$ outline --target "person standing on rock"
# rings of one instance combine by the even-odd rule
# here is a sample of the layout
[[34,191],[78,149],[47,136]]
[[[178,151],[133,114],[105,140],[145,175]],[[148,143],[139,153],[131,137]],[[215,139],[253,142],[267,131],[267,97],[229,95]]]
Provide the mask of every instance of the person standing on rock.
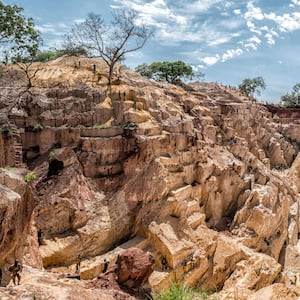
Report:
[[161,261],[162,267],[163,270],[167,270],[168,268],[168,264],[166,259],[163,255],[163,257],[161,257]]
[[14,285],[16,285],[16,277],[18,280],[18,284],[19,286],[21,277],[20,273],[22,272],[22,266],[18,260],[15,260],[14,264],[10,266],[8,270],[10,273],[10,275],[13,281]]
[[106,272],[108,268],[109,262],[105,257],[104,260],[104,266],[102,272],[102,273],[106,273]]
[[80,271],[81,257],[79,254],[76,259],[76,271],[74,272],[79,273]]
[[43,244],[43,233],[42,229],[39,229],[37,233],[38,241],[39,246]]

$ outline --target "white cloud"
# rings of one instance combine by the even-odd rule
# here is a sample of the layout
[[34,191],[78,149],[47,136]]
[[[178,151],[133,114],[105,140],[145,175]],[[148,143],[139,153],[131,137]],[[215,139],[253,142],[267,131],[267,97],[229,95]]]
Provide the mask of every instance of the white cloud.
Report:
[[221,36],[221,37],[210,40],[208,43],[209,46],[214,46],[218,45],[223,44],[230,41],[231,40],[231,36],[227,35],[229,36]]
[[264,36],[266,38],[267,42],[269,45],[273,45],[275,44],[275,40],[274,37],[279,37],[278,33],[272,29],[270,29],[266,26],[264,26],[260,29],[266,32]]
[[272,13],[264,15],[266,16],[266,19],[274,21],[278,26],[280,31],[283,32],[291,32],[300,29],[300,13],[298,12],[290,13],[292,14],[286,13],[281,16],[279,16],[272,12]]
[[139,0],[115,0],[115,2],[119,2],[123,6],[131,9],[139,13],[139,15],[143,22],[149,25],[156,25],[158,21],[165,20],[172,21],[180,25],[187,25],[187,20],[184,16],[176,14],[170,9],[169,9],[167,4],[165,0],[155,0],[149,3],[145,3]]
[[192,13],[197,13],[206,11],[216,4],[224,1],[220,0],[198,0],[193,3],[189,3],[187,6]]
[[300,5],[300,0],[293,0],[291,1],[293,5]]
[[262,20],[264,19],[264,15],[260,7],[255,7],[253,3],[255,1],[251,1],[247,3],[247,11],[244,16],[245,16],[246,19],[251,20],[251,19]]
[[267,33],[266,32],[265,36],[267,40],[267,43],[270,45],[274,45],[275,43],[275,41],[272,35],[273,34]]
[[242,43],[245,48],[245,49],[249,51],[250,49],[255,50],[257,50],[259,44],[261,44],[261,40],[256,36],[252,36],[252,37],[248,39],[244,42],[242,42]]
[[220,56],[218,54],[214,56],[208,56],[201,59],[201,61],[205,63],[206,65],[210,66],[215,64],[220,60]]
[[243,55],[243,50],[240,48],[236,48],[238,49],[230,49],[225,52],[222,56],[222,57],[221,61],[224,62],[228,60],[241,55],[242,53]]
[[251,32],[256,33],[260,35],[261,33],[261,31],[256,27],[254,23],[248,20],[247,19],[247,23],[246,23],[248,28],[249,28]]
[[[162,44],[178,46],[185,43],[198,45],[199,56],[190,56],[188,57],[197,60],[205,52],[205,57],[201,59],[201,66],[211,66],[219,62],[223,62],[241,55],[247,51],[255,51],[263,43],[273,46],[280,34],[289,32],[300,29],[300,12],[283,4],[281,11],[287,12],[280,15],[277,4],[273,5],[257,7],[258,0],[249,0],[240,2],[227,0],[191,0],[187,1],[177,0],[111,0],[118,4],[119,8],[124,7],[129,8],[137,12],[139,16],[138,20],[142,20],[147,24],[156,27],[156,34],[155,38]],[[300,0],[290,0],[293,7],[300,4]],[[219,50],[216,55],[217,46]]]
[[[244,51],[240,48],[236,48],[238,49],[229,49],[224,53],[221,55],[217,54],[214,56],[207,56],[201,59],[202,62],[207,66],[211,66],[219,62],[219,61],[224,62],[235,57],[242,55]],[[202,68],[204,68],[202,64]]]
[[75,19],[73,22],[73,23],[78,24],[82,23],[86,20],[84,19],[78,18],[80,19]]
[[59,36],[63,35],[68,28],[65,24],[61,23],[57,24],[54,24],[56,25],[50,24],[36,25],[35,28],[40,32],[43,34],[49,34]]

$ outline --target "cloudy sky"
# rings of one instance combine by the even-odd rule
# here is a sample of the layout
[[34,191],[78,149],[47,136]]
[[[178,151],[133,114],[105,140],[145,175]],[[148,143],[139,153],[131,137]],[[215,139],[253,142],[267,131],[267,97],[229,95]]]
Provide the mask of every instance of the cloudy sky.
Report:
[[143,63],[150,63],[154,61],[169,61],[182,60],[205,73],[205,81],[215,81],[223,84],[237,86],[243,79],[261,76],[265,79],[267,87],[260,97],[263,102],[279,102],[281,96],[291,90],[293,85],[300,82],[300,0],[237,0],[233,1],[219,0],[62,0],[42,1],[38,0],[4,0],[3,4],[16,4],[24,8],[24,14],[33,18],[44,39],[44,47],[49,48],[59,47],[64,35],[74,23],[84,19],[90,11],[102,15],[104,19],[109,20],[112,10],[124,8],[131,9],[137,12],[141,21],[155,28],[155,35],[140,51],[133,53],[126,59],[125,64],[132,68]]

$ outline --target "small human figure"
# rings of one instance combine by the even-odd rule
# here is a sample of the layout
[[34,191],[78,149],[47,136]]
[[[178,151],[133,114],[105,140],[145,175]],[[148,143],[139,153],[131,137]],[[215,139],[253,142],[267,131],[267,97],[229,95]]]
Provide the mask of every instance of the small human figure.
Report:
[[10,273],[10,275],[13,281],[14,285],[16,285],[16,278],[18,279],[17,282],[19,283],[17,283],[19,286],[21,277],[20,273],[22,272],[22,266],[18,260],[15,260],[14,264],[10,266],[8,270]]
[[0,285],[1,287],[2,277],[2,268],[0,266]]
[[167,270],[168,268],[168,266],[166,258],[163,256],[161,259],[162,268],[163,270]]
[[42,229],[39,229],[37,233],[38,241],[39,246],[43,244],[43,233]]
[[81,257],[79,254],[76,259],[76,271],[74,272],[79,273],[80,271]]
[[96,64],[93,64],[93,73],[95,76],[96,72]]
[[182,263],[182,266],[185,266],[183,267],[187,266],[188,263],[186,259],[184,259]]
[[108,268],[109,262],[105,257],[104,260],[104,266],[102,272],[102,273],[106,273],[106,272]]

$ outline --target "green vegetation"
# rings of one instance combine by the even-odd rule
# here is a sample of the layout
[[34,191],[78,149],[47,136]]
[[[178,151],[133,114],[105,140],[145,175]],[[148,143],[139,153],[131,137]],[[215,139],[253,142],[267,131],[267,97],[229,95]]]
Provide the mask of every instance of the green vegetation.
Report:
[[239,90],[249,97],[253,97],[255,93],[260,96],[261,90],[265,90],[266,86],[265,82],[263,78],[264,77],[256,77],[251,79],[249,78],[244,79],[242,83],[238,86]]
[[34,133],[35,132],[38,132],[42,131],[44,127],[40,124],[36,124],[33,128]]
[[64,55],[64,52],[60,50],[49,50],[41,51],[39,50],[34,58],[34,61],[37,62],[45,62],[49,61],[54,60],[63,55]]
[[133,11],[122,10],[113,13],[111,23],[108,27],[105,23],[101,16],[93,13],[89,13],[85,21],[74,25],[69,35],[66,36],[65,48],[70,50],[73,49],[84,49],[89,54],[95,56],[100,56],[105,62],[109,68],[108,81],[109,86],[110,86],[115,64],[120,61],[124,60],[126,54],[141,49],[152,34],[152,31],[146,26],[142,24],[137,25],[136,20],[137,14]]
[[54,158],[55,160],[56,153],[55,149],[52,149],[49,153],[49,159],[51,162]]
[[8,170],[14,170],[16,168],[12,166],[7,165],[9,166],[5,166],[5,169]]
[[9,137],[13,135],[13,132],[11,128],[7,126],[6,126],[4,127],[3,127],[1,131],[3,136]]
[[92,127],[98,129],[104,129],[111,128],[114,126],[107,124],[96,124]]
[[162,292],[163,293],[155,294],[152,296],[153,300],[192,300],[199,299],[197,300],[211,299],[210,297],[210,293],[208,292],[203,291],[194,289],[195,288],[188,287],[183,284],[178,283],[174,283],[169,289]]
[[26,183],[30,183],[31,182],[37,178],[37,176],[34,172],[30,172],[32,173],[29,173],[24,176],[24,179]]
[[13,5],[5,5],[0,0],[0,47],[5,58],[5,63],[11,62],[16,63],[20,69],[25,75],[25,79],[27,82],[27,92],[32,86],[32,80],[35,76],[38,70],[33,73],[29,70],[33,60],[36,55],[40,44],[42,40],[39,34],[35,29],[35,25],[32,18],[27,18],[22,15],[23,8]]
[[0,78],[3,76],[4,72],[4,68],[0,65]]
[[176,83],[176,81],[183,79],[193,79],[193,77],[198,77],[203,78],[204,74],[200,72],[197,73],[193,71],[192,67],[186,64],[182,61],[178,60],[179,61],[169,62],[166,61],[162,62],[154,62],[150,65],[144,64],[137,66],[135,70],[142,75],[150,79],[153,79],[157,81],[165,81],[171,83]]
[[18,57],[27,56],[33,56],[36,52],[41,41],[39,34],[35,29],[35,25],[32,18],[27,18],[22,15],[23,8],[19,7],[15,5],[5,5],[0,0],[0,45],[6,57],[6,62],[8,59],[8,52],[16,61]]
[[52,50],[38,51],[34,58],[34,61],[37,62],[45,62],[57,59],[58,58],[65,55],[72,56],[87,56],[87,53],[85,49],[78,47],[77,48],[67,49],[56,49]]
[[281,97],[281,105],[287,107],[299,107],[300,105],[300,83],[294,85],[291,92],[286,94]]

